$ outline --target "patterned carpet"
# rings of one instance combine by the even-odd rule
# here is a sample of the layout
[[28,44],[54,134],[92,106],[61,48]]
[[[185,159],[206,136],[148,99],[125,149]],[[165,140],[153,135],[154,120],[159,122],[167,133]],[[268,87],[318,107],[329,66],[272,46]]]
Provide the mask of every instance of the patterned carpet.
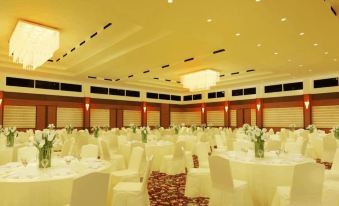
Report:
[[[198,197],[200,198],[189,198],[184,196],[185,191],[186,175],[185,173],[180,174],[176,175],[167,175],[163,173],[157,172],[152,172],[149,181],[148,189],[149,193],[151,206],[182,206],[191,205],[208,206],[208,198]],[[319,160],[317,160],[317,163],[324,164],[326,169],[330,169],[332,164],[322,162]],[[194,167],[197,168],[199,167],[197,156],[193,156]]]
[[[152,172],[149,181],[148,189],[149,193],[151,206],[182,206],[191,205],[208,206],[208,198],[201,198],[203,197],[195,198],[188,198],[184,196],[186,179],[186,175],[185,173],[174,175],[167,175],[163,173],[157,172]],[[196,156],[193,156],[194,167],[198,167],[198,161]]]

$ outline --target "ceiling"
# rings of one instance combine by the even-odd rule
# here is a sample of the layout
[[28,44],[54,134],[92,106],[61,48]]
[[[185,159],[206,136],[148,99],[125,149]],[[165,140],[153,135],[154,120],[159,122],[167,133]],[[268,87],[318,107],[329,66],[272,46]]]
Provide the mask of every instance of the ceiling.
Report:
[[[180,83],[180,75],[204,69],[214,69],[224,75],[216,87],[225,88],[243,85],[252,85],[260,82],[298,79],[308,76],[324,75],[339,72],[339,19],[331,12],[330,4],[338,6],[338,1],[308,0],[242,0],[175,0],[171,5],[165,0],[136,1],[132,0],[71,0],[32,0],[28,1],[18,0],[2,0],[0,10],[0,71],[24,73],[19,65],[14,64],[8,54],[8,42],[18,20],[22,19],[53,27],[60,30],[60,47],[52,58],[53,62],[47,62],[32,73],[44,77],[53,77],[111,85],[175,91],[179,92],[186,91]],[[213,51],[224,49],[224,52],[213,54]],[[184,59],[195,58],[185,63]],[[93,75],[97,80],[87,78]],[[105,82],[104,78],[113,80]],[[256,71],[245,72],[251,69]],[[169,67],[162,68],[165,64]],[[90,38],[96,32],[95,36]]]

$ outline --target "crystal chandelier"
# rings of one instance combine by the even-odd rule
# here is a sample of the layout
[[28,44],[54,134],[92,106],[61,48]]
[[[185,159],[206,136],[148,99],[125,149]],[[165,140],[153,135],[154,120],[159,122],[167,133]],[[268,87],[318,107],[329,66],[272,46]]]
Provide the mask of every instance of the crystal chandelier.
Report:
[[183,87],[188,89],[192,92],[206,90],[210,89],[211,86],[215,86],[216,84],[219,80],[220,79],[219,74],[218,72],[211,70],[203,70],[201,71],[200,71],[184,75],[181,78],[181,82],[183,83]]
[[11,37],[9,43],[9,56],[13,57],[13,62],[23,64],[23,68],[29,70],[34,70],[43,64],[52,57],[54,52],[59,48],[59,32],[55,29],[47,27],[24,21],[19,20]]

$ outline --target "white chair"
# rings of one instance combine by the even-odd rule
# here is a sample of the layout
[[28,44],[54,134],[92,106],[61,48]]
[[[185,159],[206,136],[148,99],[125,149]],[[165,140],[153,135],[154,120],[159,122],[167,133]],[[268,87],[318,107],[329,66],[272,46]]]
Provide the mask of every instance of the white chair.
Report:
[[17,154],[17,158],[19,162],[22,158],[24,158],[28,161],[32,161],[37,160],[38,156],[38,152],[37,148],[33,146],[28,146],[30,147],[22,147],[18,149]]
[[65,141],[63,146],[62,149],[61,156],[68,156],[72,154],[74,144],[75,140],[72,138],[69,139]]
[[211,187],[210,169],[208,168],[189,168],[188,171],[186,180],[185,191],[185,196],[188,197],[192,198],[199,197],[210,197]]
[[326,170],[325,175],[326,179],[330,179],[339,181],[339,147],[336,151],[333,162],[331,169],[332,170]]
[[328,134],[323,137],[323,153],[321,158],[322,162],[328,162],[328,163],[332,162],[337,148],[336,141],[336,140],[332,134]]
[[99,150],[97,145],[89,144],[82,146],[80,156],[82,158],[97,158],[99,154]]
[[196,152],[198,157],[199,165],[200,168],[209,168],[208,155],[209,150],[209,146],[208,142],[198,142],[196,146]]
[[142,183],[138,182],[121,182],[116,185],[113,189],[112,206],[131,206],[129,205],[138,206],[145,206],[149,205],[149,199],[148,195],[147,186],[148,181],[151,171],[152,158],[149,158],[151,159],[147,161],[146,170],[143,179]]
[[127,169],[115,171],[111,173],[111,186],[113,186],[117,184],[118,182],[123,181],[139,181],[140,175],[140,171],[141,165],[143,161],[145,158],[144,149],[140,147],[134,147],[132,150],[132,154],[131,154]]
[[101,158],[107,161],[110,161],[111,163],[111,165],[110,170],[112,171],[125,169],[125,165],[124,156],[120,154],[111,154],[107,143],[103,140],[101,140],[100,143],[102,150]]
[[183,141],[180,141],[175,144],[175,147],[173,155],[166,155],[163,157],[163,161],[161,166],[160,171],[165,173],[169,175],[173,175],[186,172],[185,171],[185,157],[183,149],[184,143]]
[[218,134],[213,137],[215,137],[215,141],[217,148],[218,149],[213,149],[218,152],[226,151],[227,149],[227,148],[224,143],[223,139],[221,135]]
[[314,163],[303,163],[305,164],[296,165],[294,171],[292,183],[291,187],[277,187],[275,195],[272,202],[272,206],[289,206],[287,205],[296,206],[322,206],[322,195],[324,176],[324,166],[320,164]]
[[231,172],[229,160],[217,155],[213,155],[209,158],[210,172],[212,184],[212,189],[210,197],[209,206],[250,206],[253,204],[248,190],[247,182],[238,180],[233,180]]
[[107,201],[109,185],[109,181],[110,175],[106,173],[91,173],[74,180],[72,190],[72,194],[70,204],[70,206],[107,206]]

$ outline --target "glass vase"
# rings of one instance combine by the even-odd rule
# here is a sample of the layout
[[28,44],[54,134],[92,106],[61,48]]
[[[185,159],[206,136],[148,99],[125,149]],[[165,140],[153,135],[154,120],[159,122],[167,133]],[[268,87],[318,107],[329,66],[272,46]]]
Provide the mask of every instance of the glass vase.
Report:
[[51,160],[52,148],[48,147],[44,147],[39,150],[39,168],[47,168],[51,167]]
[[14,134],[11,134],[7,136],[7,147],[13,147],[14,145]]
[[147,135],[143,134],[142,135],[142,141],[143,143],[147,143]]
[[264,142],[257,142],[253,143],[255,144],[255,157],[258,158],[264,158]]

